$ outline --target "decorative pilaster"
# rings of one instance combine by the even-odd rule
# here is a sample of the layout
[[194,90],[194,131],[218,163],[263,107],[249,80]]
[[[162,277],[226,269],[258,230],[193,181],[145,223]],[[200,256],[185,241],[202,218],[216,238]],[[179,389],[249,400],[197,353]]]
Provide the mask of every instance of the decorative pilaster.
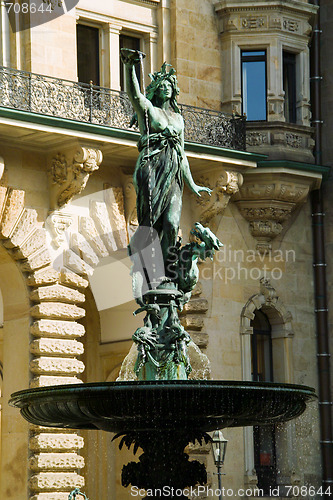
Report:
[[91,148],[79,147],[71,161],[66,154],[59,153],[52,159],[50,168],[51,194],[51,209],[55,210],[61,207],[70,201],[75,195],[80,194],[85,187],[91,174],[98,169],[102,159],[102,154],[100,150]]

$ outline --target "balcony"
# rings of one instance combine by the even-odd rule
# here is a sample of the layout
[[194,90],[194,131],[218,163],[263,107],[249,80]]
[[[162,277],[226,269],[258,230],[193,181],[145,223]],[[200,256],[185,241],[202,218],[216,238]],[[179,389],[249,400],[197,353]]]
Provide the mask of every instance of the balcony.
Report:
[[[92,85],[79,83],[12,69],[0,66],[0,107],[45,116],[59,118],[75,122],[92,124],[110,128],[110,132],[115,129],[126,131],[139,131],[135,126],[131,127],[131,121],[133,114],[133,108],[126,93]],[[245,152],[246,142],[245,117],[180,104],[179,106],[185,123],[185,142],[193,143]]]

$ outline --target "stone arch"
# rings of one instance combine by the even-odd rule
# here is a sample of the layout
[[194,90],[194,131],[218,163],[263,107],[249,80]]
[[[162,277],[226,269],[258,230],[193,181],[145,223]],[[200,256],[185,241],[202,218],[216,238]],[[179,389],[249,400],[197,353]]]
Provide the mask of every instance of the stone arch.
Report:
[[[9,384],[4,400],[8,400],[11,392],[28,387],[38,387],[56,384],[80,382],[76,376],[82,372],[84,367],[83,363],[75,358],[83,352],[83,345],[75,339],[84,335],[84,327],[75,321],[84,316],[84,310],[77,305],[85,301],[83,292],[88,282],[74,273],[57,271],[52,268],[50,252],[47,243],[47,234],[42,221],[38,221],[36,209],[25,207],[25,191],[0,186],[0,235],[5,263],[15,276],[10,283],[15,289],[14,305],[8,302],[9,293],[4,294],[5,320],[6,327],[6,318],[21,322],[20,329],[12,328],[11,339],[13,344],[17,332],[23,329],[28,333],[24,338],[25,346],[20,351],[18,343],[16,353],[21,352],[26,361],[21,364],[26,376],[20,376],[20,388]],[[83,466],[83,459],[76,453],[83,445],[83,439],[72,432],[53,430],[49,432],[37,427],[28,425],[15,409],[9,408],[15,423],[22,432],[19,440],[24,464],[19,465],[23,471],[29,461],[29,470],[19,492],[6,491],[2,496],[9,499],[14,495],[21,498],[27,494],[27,477],[29,477],[28,486],[28,500],[67,500],[69,492],[77,486],[83,486],[84,480],[76,471]],[[2,287],[7,293],[9,289],[5,281],[9,273],[1,273]],[[11,365],[15,368],[14,358]],[[31,457],[28,462],[28,451]],[[11,446],[7,446],[7,450],[11,450]],[[11,481],[17,487],[17,482]]]
[[279,360],[280,364],[275,363],[274,368],[274,375],[277,381],[291,383],[293,382],[293,375],[291,353],[291,340],[294,335],[291,322],[292,316],[278,296],[276,291],[267,279],[262,278],[260,281],[260,293],[252,296],[247,302],[244,307],[241,314],[241,320],[240,331],[242,338],[242,372],[243,380],[251,380],[250,351],[251,353],[250,341],[253,331],[251,324],[256,310],[262,310],[267,316],[272,328],[272,334],[273,348],[275,352],[279,352],[280,356],[276,356]]
[[[254,318],[256,310],[262,310],[267,316],[272,328],[273,362],[274,381],[279,382],[293,383],[292,340],[294,334],[292,326],[292,315],[286,308],[268,279],[262,278],[260,282],[260,292],[249,298],[241,313],[240,325],[242,364],[242,374],[243,380],[251,380],[251,336],[253,332],[251,322]],[[295,471],[296,458],[295,453],[295,424],[292,422],[280,425],[276,436],[278,452],[277,459],[280,472],[281,484],[293,484],[297,478]],[[257,484],[257,478],[254,467],[253,443],[253,427],[244,427],[245,469],[245,485],[255,487]]]

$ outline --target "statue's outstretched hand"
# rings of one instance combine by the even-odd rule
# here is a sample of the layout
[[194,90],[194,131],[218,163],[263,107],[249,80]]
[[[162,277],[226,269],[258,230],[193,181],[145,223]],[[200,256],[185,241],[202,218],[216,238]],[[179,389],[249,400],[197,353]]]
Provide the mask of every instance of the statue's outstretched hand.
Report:
[[196,185],[194,189],[193,190],[197,196],[198,195],[200,198],[201,194],[199,193],[203,192],[207,192],[211,197],[212,191],[213,190],[207,187],[201,186]]
[[141,58],[143,59],[145,56],[145,54],[137,50],[130,49],[126,48],[121,48],[120,50],[121,58],[122,62],[126,65],[132,66],[136,64],[140,63]]

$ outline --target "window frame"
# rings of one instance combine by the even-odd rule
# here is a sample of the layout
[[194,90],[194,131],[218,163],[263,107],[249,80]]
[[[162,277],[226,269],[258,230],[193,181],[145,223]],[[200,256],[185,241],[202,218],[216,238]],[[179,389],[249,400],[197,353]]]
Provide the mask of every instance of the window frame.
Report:
[[[128,30],[121,30],[119,34],[119,57],[120,59],[121,39],[123,37],[129,37],[134,39],[134,38],[139,40],[139,50],[143,52],[144,50],[143,45],[144,47],[144,41],[143,34],[139,32],[133,30],[133,31],[126,29]],[[119,83],[120,89],[121,91],[125,91],[124,73],[124,71],[122,67],[122,63],[120,60],[119,77]],[[142,73],[142,69],[140,66],[139,71],[139,77],[138,75],[138,71],[136,71],[138,78],[140,86],[140,88],[142,87],[142,83],[143,77]],[[122,88],[122,84],[124,84],[123,86],[124,88]]]
[[[297,94],[298,84],[297,79],[298,53],[291,50],[287,47],[282,47],[282,86],[284,93],[284,116],[287,123],[297,124]],[[293,110],[292,115],[293,113],[293,120],[288,119],[290,115],[288,109],[288,116],[286,113],[286,90],[284,85],[285,79],[285,59],[292,56],[293,56],[293,66],[294,76],[292,84],[293,84],[293,97],[294,103]],[[290,60],[289,63],[290,65]]]
[[[98,83],[93,81],[93,86],[103,86],[103,81],[102,62],[102,52],[103,46],[102,39],[102,26],[99,24],[87,21],[84,19],[78,19],[76,25],[76,34],[79,26],[84,26],[90,28],[96,29],[98,36],[98,46],[97,50],[98,56]],[[78,83],[82,83],[88,86],[90,82],[81,82],[79,78],[78,57],[78,41],[76,38],[76,46],[77,54],[76,52],[77,66],[77,77]]]
[[[261,446],[262,442],[261,435],[261,428],[258,426],[253,426],[253,444],[254,464],[258,479],[258,487],[264,490],[265,496],[269,493],[271,487],[275,487],[277,483],[277,465],[276,442],[276,432],[275,425],[264,426],[271,433],[270,437],[272,452],[270,465],[261,464]],[[252,371],[252,380],[256,382],[259,381],[258,364],[258,343],[257,339],[258,335],[268,337],[269,341],[269,354],[268,381],[266,376],[261,382],[273,382],[273,354],[272,327],[268,318],[264,311],[258,309],[253,312],[255,316],[251,322],[253,329],[251,337],[251,349]],[[259,327],[254,325],[253,326],[256,316],[261,324]]]
[[[252,120],[247,117],[247,121],[255,123],[258,122],[263,122],[267,121],[268,113],[268,102],[267,100],[268,94],[267,90],[268,86],[268,77],[267,54],[267,47],[249,47],[245,48],[241,47],[240,50],[240,62],[241,84],[241,113],[245,115],[244,106],[244,89],[243,66],[244,62],[265,62],[265,118],[258,120]],[[265,52],[261,55],[247,56],[247,59],[243,54],[247,52]]]

